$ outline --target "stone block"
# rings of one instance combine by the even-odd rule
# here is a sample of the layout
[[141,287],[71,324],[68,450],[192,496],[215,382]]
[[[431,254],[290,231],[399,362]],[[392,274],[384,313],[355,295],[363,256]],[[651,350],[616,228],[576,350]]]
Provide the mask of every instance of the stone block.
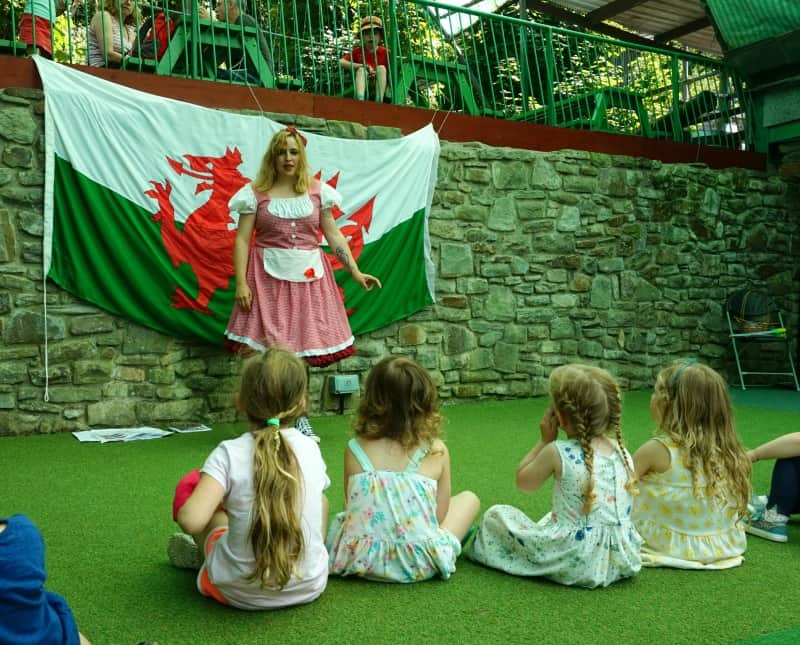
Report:
[[471,331],[464,327],[459,325],[446,325],[444,332],[444,352],[449,355],[461,354],[472,350],[477,347],[477,341],[475,335]]
[[206,406],[204,400],[197,398],[191,398],[182,400],[158,402],[140,402],[135,405],[136,415],[141,423],[153,423],[157,424],[166,423],[190,423],[202,420],[206,411]]
[[490,210],[487,225],[490,230],[499,231],[514,231],[517,227],[517,217],[515,203],[513,197],[501,197],[496,199]]
[[504,321],[509,322],[514,320],[517,308],[516,303],[516,299],[511,289],[502,286],[490,285],[488,294],[485,301],[484,314],[485,319],[491,321]]
[[122,350],[122,354],[145,354],[149,353],[160,354],[172,349],[176,341],[168,336],[135,324],[131,324],[127,328],[125,332]]
[[411,346],[425,344],[427,337],[425,329],[421,326],[416,324],[406,324],[400,326],[398,331],[400,345]]
[[567,318],[553,318],[550,325],[550,338],[554,340],[570,338],[574,338],[576,333],[573,322]]
[[442,243],[440,249],[440,275],[443,277],[456,277],[470,275],[474,275],[474,262],[471,247],[466,244]]
[[482,388],[480,384],[459,384],[452,388],[453,395],[457,398],[476,398],[480,397]]
[[[133,427],[145,420],[137,418],[136,409],[136,401],[129,399],[119,399],[117,400],[107,400],[91,404],[87,406],[87,422],[90,427]],[[147,403],[144,407],[151,406],[152,408],[152,403]]]
[[[20,310],[14,312],[6,322],[3,332],[3,340],[5,344],[40,344],[44,342],[45,319],[43,315],[32,311]],[[65,337],[65,329],[64,320],[51,315],[47,319],[47,336],[49,341],[60,340]]]
[[71,371],[69,365],[50,365],[47,371],[42,368],[31,369],[29,373],[30,382],[34,385],[39,386],[44,386],[46,382],[51,385],[61,383],[71,383]]
[[102,397],[102,392],[100,387],[77,387],[73,385],[55,385],[48,388],[49,399],[51,403],[60,404],[71,404],[89,401],[99,401]]
[[548,190],[551,191],[560,190],[562,186],[562,178],[551,163],[546,160],[541,156],[537,156],[534,161],[532,175],[530,183],[531,188]]
[[0,137],[12,142],[24,145],[30,145],[34,143],[38,126],[27,107],[4,107],[0,112]]
[[[86,360],[74,361],[73,368],[73,384],[79,385],[105,383],[111,379],[112,372],[119,370],[128,370],[133,368],[127,368],[119,367],[115,370],[110,362],[106,361]],[[127,378],[123,378],[120,380],[132,380]]]
[[99,315],[95,316],[83,316],[72,318],[69,324],[71,334],[76,335],[90,335],[100,334],[113,331],[114,327],[113,319],[105,315]]
[[205,373],[206,369],[206,361],[199,358],[194,358],[192,359],[188,359],[182,360],[173,366],[176,375],[182,378],[194,374]]

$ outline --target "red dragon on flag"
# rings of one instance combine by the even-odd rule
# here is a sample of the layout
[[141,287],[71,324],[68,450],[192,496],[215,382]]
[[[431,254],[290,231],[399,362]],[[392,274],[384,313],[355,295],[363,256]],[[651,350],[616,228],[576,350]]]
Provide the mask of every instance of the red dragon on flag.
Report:
[[[167,156],[167,162],[176,174],[197,180],[195,194],[208,191],[211,195],[204,204],[189,214],[181,227],[176,222],[174,205],[172,201],[173,183],[166,177],[163,182],[151,181],[152,188],[143,193],[157,201],[158,210],[150,219],[159,223],[162,242],[175,269],[184,262],[192,268],[198,284],[198,295],[193,298],[176,284],[171,298],[171,306],[180,309],[192,309],[207,315],[215,315],[207,306],[218,289],[227,289],[234,272],[232,257],[236,232],[228,204],[233,195],[250,181],[238,169],[243,160],[238,148],[226,148],[225,154],[218,157],[183,154],[184,162]],[[375,195],[350,216],[334,205],[333,214],[356,260],[360,257],[364,246],[364,231],[368,232],[372,221]],[[334,271],[343,268],[341,262],[332,254],[326,253]],[[339,172],[326,182],[334,189],[338,182]],[[314,177],[321,181],[321,170]]]

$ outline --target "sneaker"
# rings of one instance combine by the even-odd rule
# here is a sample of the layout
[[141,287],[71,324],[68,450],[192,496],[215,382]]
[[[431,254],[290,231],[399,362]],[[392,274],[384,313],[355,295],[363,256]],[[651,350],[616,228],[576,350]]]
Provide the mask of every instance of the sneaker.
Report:
[[168,559],[172,565],[178,568],[183,568],[199,570],[203,562],[198,545],[190,535],[183,533],[174,533],[169,540],[167,550]]
[[752,515],[750,519],[750,523],[746,528],[747,533],[773,541],[783,543],[788,541],[787,525],[788,521],[788,517],[777,512],[776,508],[765,509]]
[[748,509],[752,515],[763,513],[766,509],[768,501],[768,497],[765,495],[752,495],[748,503]]
[[318,435],[316,435],[308,419],[305,415],[297,419],[295,425],[297,429],[303,434],[311,438],[318,443],[321,441]]

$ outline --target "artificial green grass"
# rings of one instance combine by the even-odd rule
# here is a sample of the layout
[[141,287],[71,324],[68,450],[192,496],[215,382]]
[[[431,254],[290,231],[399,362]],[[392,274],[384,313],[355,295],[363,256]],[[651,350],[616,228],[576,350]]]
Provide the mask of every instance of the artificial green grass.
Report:
[[[597,590],[570,589],[544,580],[517,578],[479,566],[462,557],[452,578],[409,585],[384,584],[332,577],[325,593],[313,604],[271,612],[246,612],[221,606],[195,592],[195,573],[170,567],[166,557],[166,542],[175,527],[170,519],[173,485],[186,471],[200,466],[218,441],[238,435],[245,426],[225,426],[212,432],[123,444],[81,444],[70,435],[0,438],[0,517],[19,512],[29,515],[40,527],[47,543],[48,588],[67,597],[82,631],[96,645],[132,645],[143,639],[157,639],[160,644],[339,643],[475,643],[557,642],[672,643],[789,642],[759,639],[762,635],[783,636],[798,625],[796,596],[800,585],[800,529],[792,524],[787,545],[749,537],[745,564],[732,570],[709,572],[645,569],[637,578]],[[538,422],[547,402],[545,398],[445,406],[446,438],[451,453],[454,492],[468,488],[480,495],[483,509],[495,503],[515,504],[537,519],[549,510],[550,485],[530,496],[514,490],[514,466],[538,437]],[[737,425],[747,447],[797,428],[798,409],[768,409],[737,405]],[[313,418],[333,484],[328,492],[332,511],[342,509],[342,455],[349,432],[349,417]],[[647,392],[626,393],[622,428],[631,452],[651,435]],[[754,489],[761,493],[768,491],[771,463],[757,463],[754,470]]]

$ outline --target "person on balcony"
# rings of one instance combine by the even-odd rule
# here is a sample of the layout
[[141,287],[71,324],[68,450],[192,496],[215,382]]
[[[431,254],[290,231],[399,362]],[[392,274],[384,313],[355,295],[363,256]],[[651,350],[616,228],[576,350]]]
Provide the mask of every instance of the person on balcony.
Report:
[[365,100],[367,93],[367,88],[374,90],[375,100],[379,102],[383,102],[387,87],[388,79],[388,50],[382,46],[384,35],[382,20],[375,16],[368,16],[362,20],[360,27],[360,39],[364,46],[356,46],[340,60],[340,66],[345,70],[354,70],[355,100]]
[[[255,28],[258,32],[259,47],[263,57],[272,72],[272,58],[270,49],[256,19],[244,12],[245,0],[218,0],[215,9],[216,19],[233,25]],[[217,78],[221,79],[258,84],[259,82],[258,69],[248,65],[244,53],[231,51],[229,60],[222,60],[226,68],[217,70]]]
[[52,38],[51,34],[52,24],[65,10],[65,0],[27,0],[23,10],[23,14],[18,27],[18,39],[29,45],[28,50],[30,54],[38,54],[50,59],[52,55]]
[[124,61],[130,53],[136,38],[136,26],[137,20],[134,11],[135,7],[134,0],[104,0],[103,4],[98,3],[98,8],[91,21],[89,29],[89,65],[95,67],[121,67]]

